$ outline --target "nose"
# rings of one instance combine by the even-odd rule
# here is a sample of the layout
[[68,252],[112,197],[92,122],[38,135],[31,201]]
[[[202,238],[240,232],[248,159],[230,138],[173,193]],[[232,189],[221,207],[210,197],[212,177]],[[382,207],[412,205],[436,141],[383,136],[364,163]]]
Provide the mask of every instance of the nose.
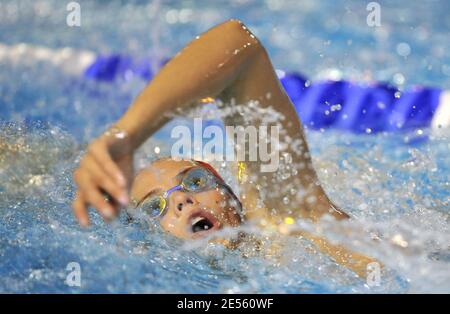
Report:
[[173,196],[172,200],[175,208],[174,209],[176,215],[179,216],[184,212],[194,208],[194,207],[197,203],[195,199],[193,198],[191,194],[183,192],[178,191],[174,193],[173,192]]

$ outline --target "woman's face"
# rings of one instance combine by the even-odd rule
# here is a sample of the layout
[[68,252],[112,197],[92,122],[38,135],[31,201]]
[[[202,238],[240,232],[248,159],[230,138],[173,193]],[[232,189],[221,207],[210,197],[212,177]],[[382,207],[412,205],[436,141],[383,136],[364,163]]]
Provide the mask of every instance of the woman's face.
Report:
[[[167,231],[177,237],[185,239],[194,239],[202,237],[222,228],[228,226],[234,227],[239,225],[241,221],[238,211],[234,206],[236,202],[230,194],[219,189],[212,188],[208,190],[194,193],[181,190],[173,191],[168,198],[167,208],[164,215],[158,218],[162,227]],[[154,162],[147,168],[141,171],[134,180],[131,193],[133,200],[140,202],[155,194],[161,195],[168,190],[180,184],[183,176],[188,170],[199,166],[187,161],[177,161],[170,159],[163,159]]]

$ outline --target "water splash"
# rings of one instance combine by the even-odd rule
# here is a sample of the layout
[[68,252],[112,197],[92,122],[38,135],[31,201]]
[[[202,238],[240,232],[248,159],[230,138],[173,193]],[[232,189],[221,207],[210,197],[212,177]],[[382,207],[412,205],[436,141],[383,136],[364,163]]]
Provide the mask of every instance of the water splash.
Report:
[[[308,241],[289,236],[270,236],[263,231],[244,226],[241,230],[225,231],[225,235],[235,236],[238,231],[252,234],[267,246],[275,245],[280,248],[279,254],[268,256],[263,252],[255,252],[254,241],[246,242],[236,250],[227,250],[217,244],[202,242],[187,244],[164,233],[154,223],[139,219],[130,223],[123,214],[118,223],[105,225],[97,214],[93,213],[93,227],[89,230],[80,230],[71,214],[70,202],[74,192],[71,173],[82,151],[69,134],[55,127],[39,125],[29,126],[9,123],[0,128],[3,141],[2,160],[1,192],[0,205],[1,276],[0,287],[1,291],[96,292],[150,292],[173,291],[206,292],[413,292],[448,291],[449,274],[448,242],[448,204],[444,187],[448,185],[448,162],[443,156],[448,153],[448,142],[444,139],[431,139],[422,147],[413,148],[406,144],[397,145],[404,140],[397,135],[361,138],[353,135],[309,133],[315,164],[318,168],[321,179],[336,202],[355,217],[352,221],[337,224],[324,221],[315,226],[302,222],[292,227],[322,234],[336,242],[377,258],[386,266],[382,273],[381,287],[368,287],[365,281],[314,249]],[[82,288],[70,287],[64,284],[67,263],[74,261],[80,263],[83,275]],[[142,149],[139,159],[145,164],[155,144],[150,141]]]
[[[293,225],[324,234],[329,238],[377,258],[386,265],[380,287],[368,287],[366,282],[314,249],[308,241],[292,237],[270,237],[259,230],[241,229],[281,248],[278,258],[255,252],[251,241],[234,251],[209,243],[193,243],[188,246],[164,233],[146,220],[129,222],[124,214],[116,224],[105,225],[96,213],[92,213],[93,227],[88,230],[80,229],[72,216],[70,206],[74,190],[71,174],[83,151],[84,144],[101,132],[122,113],[144,83],[133,79],[105,85],[69,77],[50,64],[43,63],[15,66],[0,63],[0,104],[2,121],[46,121],[43,125],[3,124],[0,129],[0,292],[317,292],[449,292],[449,184],[448,133],[435,138],[425,130],[423,134],[360,136],[325,131],[307,133],[313,158],[321,180],[333,200],[352,215],[354,220],[341,224]],[[420,1],[408,7],[387,3],[383,4],[383,27],[376,31],[359,23],[360,4],[307,1],[300,7],[296,1],[274,2],[246,1],[244,10],[233,3],[225,8],[217,8],[206,2],[193,2],[188,15],[180,3],[161,4],[159,12],[150,5],[113,3],[100,7],[93,2],[83,4],[83,26],[76,32],[64,26],[65,14],[50,14],[60,5],[58,1],[41,1],[36,5],[6,0],[1,2],[3,16],[0,20],[0,40],[6,44],[31,43],[53,48],[65,46],[107,53],[112,51],[141,56],[148,48],[149,29],[158,19],[158,47],[168,47],[152,53],[158,56],[171,56],[195,35],[228,17],[239,17],[263,40],[277,67],[305,73],[358,79],[394,80],[407,86],[414,83],[450,86],[450,75],[442,60],[450,59],[445,44],[449,27],[437,21],[445,21],[445,0],[431,8]],[[145,144],[136,158],[138,166],[144,166],[152,159],[167,152],[167,131],[170,126]],[[64,282],[67,275],[66,266],[69,262],[79,262],[82,270],[82,287],[69,287]],[[404,41],[409,45],[408,65],[395,48]],[[298,191],[293,187],[286,190],[288,201]],[[254,17],[271,15],[271,21],[262,23]],[[417,10],[422,13],[419,25],[409,21],[417,21]],[[406,20],[397,21],[400,10]],[[331,35],[344,39],[330,42]],[[112,15],[117,23],[109,23]],[[167,27],[168,20],[176,22]]]

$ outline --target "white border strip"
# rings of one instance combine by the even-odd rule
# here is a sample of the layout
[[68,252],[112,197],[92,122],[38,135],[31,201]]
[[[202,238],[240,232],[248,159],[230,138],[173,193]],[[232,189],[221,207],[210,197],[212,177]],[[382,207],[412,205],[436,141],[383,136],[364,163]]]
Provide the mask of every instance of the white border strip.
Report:
[[438,129],[449,128],[450,126],[450,91],[442,91],[440,96],[439,103],[439,104],[433,117],[431,124],[432,129],[436,130]]

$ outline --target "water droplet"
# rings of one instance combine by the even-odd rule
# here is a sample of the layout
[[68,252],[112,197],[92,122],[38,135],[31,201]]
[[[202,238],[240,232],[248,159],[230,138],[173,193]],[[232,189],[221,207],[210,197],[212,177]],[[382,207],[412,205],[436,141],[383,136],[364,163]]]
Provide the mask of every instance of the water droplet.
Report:
[[407,57],[410,53],[411,52],[411,48],[410,48],[409,44],[405,43],[406,42],[402,42],[398,44],[397,45],[396,50],[399,55],[403,57]]
[[393,76],[393,80],[395,84],[400,85],[404,84],[405,80],[405,78],[402,73],[397,73]]
[[284,219],[284,223],[288,225],[290,225],[294,224],[295,220],[291,217],[287,217]]
[[408,247],[408,242],[406,241],[405,240],[401,234],[396,234],[391,238],[391,242],[394,244],[404,248]]

